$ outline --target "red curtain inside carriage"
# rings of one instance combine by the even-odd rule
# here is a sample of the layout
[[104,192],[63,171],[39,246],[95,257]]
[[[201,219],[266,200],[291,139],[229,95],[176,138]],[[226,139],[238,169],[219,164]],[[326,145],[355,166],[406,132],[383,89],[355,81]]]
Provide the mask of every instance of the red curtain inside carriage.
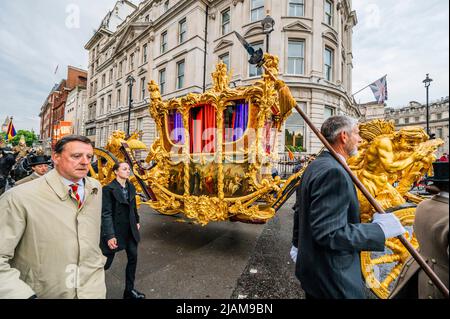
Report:
[[[216,110],[211,104],[205,104],[190,109],[189,119],[190,153],[214,153],[216,150],[216,133],[217,129],[216,120]],[[249,108],[245,100],[233,101],[224,111],[224,115],[223,140],[225,143],[234,142],[242,138],[248,126]],[[185,143],[184,128],[181,114],[175,110],[171,110],[168,115],[168,132],[170,140],[175,144],[181,145]]]

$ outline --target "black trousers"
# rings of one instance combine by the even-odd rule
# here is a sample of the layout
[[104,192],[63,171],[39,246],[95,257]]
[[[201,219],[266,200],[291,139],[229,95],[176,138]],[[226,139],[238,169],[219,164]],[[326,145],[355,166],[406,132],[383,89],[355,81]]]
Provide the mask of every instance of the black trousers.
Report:
[[[137,243],[130,233],[127,239],[125,248],[127,256],[126,277],[125,291],[130,292],[134,287],[135,276],[137,265],[137,253],[138,255]],[[107,258],[104,268],[105,270],[109,269],[113,261],[115,255],[115,251],[110,254],[105,255]]]

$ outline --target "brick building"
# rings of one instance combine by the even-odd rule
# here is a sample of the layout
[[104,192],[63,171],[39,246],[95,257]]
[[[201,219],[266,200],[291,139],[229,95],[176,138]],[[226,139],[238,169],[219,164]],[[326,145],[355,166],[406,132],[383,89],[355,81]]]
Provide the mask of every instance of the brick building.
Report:
[[64,121],[65,107],[69,92],[78,86],[86,87],[87,77],[87,72],[72,66],[68,66],[67,78],[60,81],[60,83],[55,85],[49,94],[42,107],[39,115],[41,119],[40,128],[40,135],[45,147],[49,148],[52,142],[57,142],[53,139],[55,134],[54,129],[61,121]]

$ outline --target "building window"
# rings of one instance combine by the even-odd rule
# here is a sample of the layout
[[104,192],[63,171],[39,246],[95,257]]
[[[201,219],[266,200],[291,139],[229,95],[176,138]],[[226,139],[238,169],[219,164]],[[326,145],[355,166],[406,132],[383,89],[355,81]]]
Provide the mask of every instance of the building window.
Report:
[[442,114],[440,113],[436,113],[436,118],[437,120],[441,120],[442,118]]
[[324,120],[325,120],[330,117],[335,115],[335,108],[331,106],[325,106],[324,109]]
[[419,117],[415,117],[415,122],[419,122],[420,120],[420,118]]
[[296,40],[289,40],[288,49],[288,73],[291,74],[299,75],[304,74],[304,41]]
[[111,109],[112,100],[112,96],[110,93],[107,97],[107,111],[108,113]]
[[185,61],[183,60],[177,63],[177,89],[180,89],[184,87],[184,79],[185,65]]
[[332,26],[333,22],[333,2],[329,0],[325,0],[325,5],[324,3],[325,8],[324,13],[325,11],[325,23],[329,25],[330,26]]
[[143,47],[143,63],[146,63],[147,61],[148,56],[147,55],[148,47],[146,43]]
[[226,66],[228,71],[230,70],[230,62],[229,53],[228,53],[221,55],[219,58],[219,60],[223,62]]
[[187,25],[186,18],[185,18],[179,22],[179,43],[183,43],[186,39],[187,31]]
[[166,75],[166,71],[167,70],[163,69],[159,71],[159,79],[160,91],[161,95],[164,95],[165,93]]
[[132,88],[130,91],[130,87],[128,84],[127,89],[127,93],[126,97],[127,101],[127,105],[130,105],[131,104],[133,100],[133,96],[130,97],[130,92],[131,94],[133,93]]
[[124,132],[128,132],[128,121],[125,121],[123,124],[123,130]]
[[86,129],[86,136],[92,136],[96,134],[96,129],[94,128],[88,128],[90,129]]
[[230,10],[229,8],[224,11],[223,11],[221,15],[222,17],[222,25],[221,27],[222,31],[222,35],[228,34],[230,31]]
[[169,9],[169,1],[168,0],[164,2],[164,7],[163,8],[164,12],[167,12]]
[[120,107],[121,103],[121,89],[118,89],[117,91],[117,95],[116,99],[117,103],[117,107]]
[[399,123],[399,119],[395,119],[395,124],[398,125]]
[[119,78],[122,77],[123,73],[123,63],[122,60],[119,64],[118,75]]
[[110,69],[109,74],[109,83],[110,85],[113,81],[113,69]]
[[289,16],[299,17],[304,16],[304,0],[289,0]]
[[405,124],[409,124],[409,118],[405,118],[404,121]]
[[261,20],[263,19],[264,9],[264,0],[251,0],[251,20],[252,22],[256,21]]
[[326,80],[328,81],[332,81],[333,77],[333,64],[334,54],[333,50],[329,48],[325,48],[324,53],[324,75]]
[[104,98],[101,98],[100,107],[100,113],[101,115],[106,113],[105,106],[105,102]]
[[134,70],[134,54],[133,52],[130,56],[129,68],[129,72],[130,71]]
[[[285,144],[286,148],[292,151],[305,151],[305,140],[306,128],[305,123],[303,119],[297,112],[293,112],[286,120],[285,129]],[[306,112],[306,103],[299,103],[299,106]]]
[[161,54],[166,52],[167,50],[167,31],[166,31],[161,34]]
[[436,137],[439,138],[443,138],[443,129],[441,128],[437,128],[436,131]]
[[118,129],[118,123],[114,123],[113,126],[113,131],[117,131]]
[[144,76],[141,80],[141,100],[144,100],[145,99],[146,89],[146,79]]
[[136,121],[136,129],[137,131],[141,131],[142,130],[143,118],[138,118]]
[[[256,65],[249,64],[249,76],[252,77],[258,76],[262,75],[262,68],[256,67]],[[263,47],[263,43],[261,42],[257,43],[254,43],[250,45],[255,49],[255,51]]]
[[147,15],[145,17],[145,22],[149,22],[150,21],[150,17],[151,16]]
[[105,87],[106,81],[106,74],[104,74],[102,75],[102,79],[101,86],[102,88]]

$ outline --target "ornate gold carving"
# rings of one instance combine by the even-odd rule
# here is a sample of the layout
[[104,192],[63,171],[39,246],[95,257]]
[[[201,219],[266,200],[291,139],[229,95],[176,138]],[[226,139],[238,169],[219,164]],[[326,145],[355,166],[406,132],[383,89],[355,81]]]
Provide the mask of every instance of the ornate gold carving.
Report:
[[[281,180],[268,177],[260,172],[264,168],[270,172],[270,160],[275,157],[266,153],[262,145],[263,128],[267,120],[275,122],[277,127],[285,119],[289,110],[283,107],[284,113],[280,113],[279,98],[276,88],[276,78],[265,75],[251,87],[229,88],[230,78],[224,63],[219,63],[212,75],[212,88],[203,94],[190,93],[183,97],[163,102],[157,83],[151,80],[148,86],[151,101],[149,112],[155,121],[160,136],[151,147],[146,162],[154,161],[157,165],[141,178],[152,187],[157,198],[156,202],[146,203],[163,214],[183,213],[187,217],[205,226],[209,221],[222,221],[232,219],[253,222],[264,222],[273,217],[275,212],[269,205],[274,202],[274,196],[269,194],[278,192]],[[167,131],[167,117],[170,111],[176,111],[181,114],[184,126],[184,141],[189,141],[189,116],[191,108],[206,104],[215,107],[217,132],[216,137],[216,151],[211,154],[190,154],[189,142],[178,146],[172,143]],[[244,146],[236,146],[232,154],[224,152],[222,130],[224,126],[223,112],[231,102],[244,99],[249,105],[249,117],[248,128],[254,130],[253,140],[244,133]],[[216,171],[215,188],[218,193],[207,195],[190,194],[194,164],[205,168],[210,162],[215,162]],[[247,165],[243,175],[236,175],[236,182],[225,175],[224,165],[238,153],[240,157],[239,163]],[[184,188],[183,196],[171,192],[171,171],[182,168],[176,173],[181,175]],[[278,58],[266,54],[265,59],[267,67],[274,75],[278,74]],[[236,191],[243,188],[244,183],[247,194],[243,196],[237,195]],[[268,206],[255,205],[256,200],[265,201]],[[197,183],[203,183],[201,173],[197,172]],[[225,194],[233,194],[228,198]]]
[[[432,162],[436,159],[434,154],[438,147],[444,143],[441,139],[428,140],[428,136],[422,127],[405,127],[396,132],[393,123],[382,120],[376,120],[366,123],[360,124],[360,134],[363,140],[359,148],[358,154],[348,160],[348,164],[371,194],[381,205],[384,210],[406,204],[408,199],[416,203],[420,202],[422,198],[409,192],[414,183],[420,180],[432,167]],[[403,264],[409,256],[408,251],[395,239],[390,239],[385,242],[390,253],[372,259],[372,252],[361,252],[362,272],[375,294],[382,298],[387,298],[392,283],[397,277]],[[375,211],[362,193],[358,189],[358,197],[360,204],[362,222],[370,222]],[[404,208],[394,212],[400,220],[404,226],[412,226],[414,219],[415,208]],[[386,263],[396,263],[383,280],[374,276],[374,266]],[[409,237],[412,244],[417,248],[417,242],[413,232]]]

